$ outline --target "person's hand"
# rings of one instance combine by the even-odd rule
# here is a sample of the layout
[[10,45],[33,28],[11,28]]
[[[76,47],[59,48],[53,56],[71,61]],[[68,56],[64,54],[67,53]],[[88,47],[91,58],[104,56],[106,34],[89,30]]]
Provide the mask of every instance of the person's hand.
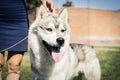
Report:
[[40,0],[42,1],[42,5],[47,8],[48,11],[52,13],[54,12],[54,4],[52,0]]

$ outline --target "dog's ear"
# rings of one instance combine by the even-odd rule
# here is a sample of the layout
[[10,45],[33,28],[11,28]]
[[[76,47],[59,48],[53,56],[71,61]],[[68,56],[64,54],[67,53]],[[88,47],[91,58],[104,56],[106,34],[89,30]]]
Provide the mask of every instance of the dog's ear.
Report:
[[60,12],[59,16],[66,21],[68,21],[68,13],[66,8],[65,8]]
[[45,7],[41,5],[37,13],[37,14],[36,18],[41,19],[42,19],[48,16],[48,12],[46,8]]

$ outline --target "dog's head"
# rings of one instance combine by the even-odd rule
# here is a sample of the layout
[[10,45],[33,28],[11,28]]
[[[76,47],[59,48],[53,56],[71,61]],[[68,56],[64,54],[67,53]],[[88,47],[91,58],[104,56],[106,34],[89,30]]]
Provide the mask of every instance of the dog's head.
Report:
[[70,30],[68,22],[68,18],[67,9],[62,10],[60,14],[57,14],[59,15],[49,13],[43,6],[41,6],[38,12],[38,15],[37,15],[35,24],[37,24],[36,27],[37,34],[41,40],[44,45],[48,50],[56,61],[59,60],[60,56],[59,54],[61,54],[60,51],[61,53],[61,48],[62,48],[69,45],[70,35],[69,37],[70,33]]

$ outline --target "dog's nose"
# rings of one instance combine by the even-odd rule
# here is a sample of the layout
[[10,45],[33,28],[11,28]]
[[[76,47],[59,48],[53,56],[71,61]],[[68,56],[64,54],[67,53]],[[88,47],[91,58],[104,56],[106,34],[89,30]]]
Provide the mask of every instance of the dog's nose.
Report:
[[62,46],[64,43],[64,38],[60,37],[58,38],[56,39],[58,40],[56,40],[59,45]]

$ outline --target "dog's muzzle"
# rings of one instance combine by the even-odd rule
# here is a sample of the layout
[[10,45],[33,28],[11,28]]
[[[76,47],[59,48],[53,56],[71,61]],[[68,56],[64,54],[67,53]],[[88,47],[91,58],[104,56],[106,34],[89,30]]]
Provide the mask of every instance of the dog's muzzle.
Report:
[[[49,52],[52,57],[55,61],[56,62],[60,61],[61,60],[61,56],[60,49],[61,47],[64,43],[64,39],[57,38],[59,39],[57,39],[58,41],[58,45],[54,46],[51,45],[46,42],[47,41],[42,40],[43,45],[44,45]],[[61,46],[60,47],[60,45],[61,45]]]
[[56,41],[58,44],[58,45],[62,46],[64,43],[64,38],[60,37],[56,39]]

